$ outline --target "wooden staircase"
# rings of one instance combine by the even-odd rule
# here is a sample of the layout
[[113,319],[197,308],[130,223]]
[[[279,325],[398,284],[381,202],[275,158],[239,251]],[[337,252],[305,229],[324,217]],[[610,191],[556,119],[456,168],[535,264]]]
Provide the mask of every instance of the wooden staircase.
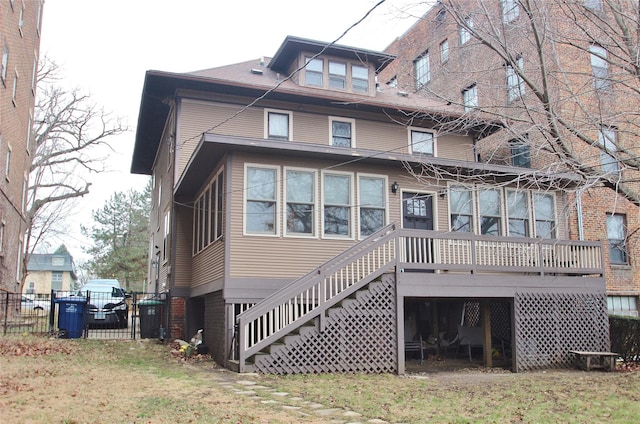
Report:
[[339,255],[261,301],[237,317],[238,372],[249,372],[253,370],[253,364],[263,355],[271,355],[289,343],[310,331],[323,331],[328,318],[337,313],[345,305],[363,295],[358,293],[360,289],[397,265],[397,224],[392,224],[383,228]]

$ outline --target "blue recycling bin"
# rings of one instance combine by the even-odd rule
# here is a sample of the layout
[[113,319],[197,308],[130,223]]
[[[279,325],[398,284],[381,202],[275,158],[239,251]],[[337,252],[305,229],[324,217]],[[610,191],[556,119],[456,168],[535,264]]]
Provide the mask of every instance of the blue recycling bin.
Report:
[[69,297],[63,298],[55,299],[55,303],[59,305],[58,314],[58,329],[65,334],[67,338],[78,338],[82,337],[84,326],[84,319],[86,304],[86,298],[82,297]]

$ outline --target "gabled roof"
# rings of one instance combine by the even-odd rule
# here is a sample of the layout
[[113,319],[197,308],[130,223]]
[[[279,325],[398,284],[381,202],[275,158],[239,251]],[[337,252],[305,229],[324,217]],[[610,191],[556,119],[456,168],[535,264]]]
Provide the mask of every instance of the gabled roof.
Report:
[[[374,96],[299,85],[278,70],[299,49],[318,49],[327,44],[288,36],[274,57],[268,61],[262,58],[231,65],[185,73],[173,73],[151,70],[146,73],[141,102],[131,168],[131,173],[150,174],[173,97],[179,89],[274,100],[329,107],[389,114],[405,118],[418,112],[425,116],[433,116],[435,121],[450,121],[462,117],[464,112],[460,107],[447,104],[443,101],[420,94],[404,93],[385,85],[379,87]],[[353,55],[361,59],[363,54],[379,66],[391,56],[386,54],[334,45],[327,48],[333,54]],[[477,133],[494,124],[478,121]]]
[[70,272],[73,279],[77,279],[75,272],[72,255],[67,254],[31,254],[28,261],[27,270],[29,272],[49,271]]

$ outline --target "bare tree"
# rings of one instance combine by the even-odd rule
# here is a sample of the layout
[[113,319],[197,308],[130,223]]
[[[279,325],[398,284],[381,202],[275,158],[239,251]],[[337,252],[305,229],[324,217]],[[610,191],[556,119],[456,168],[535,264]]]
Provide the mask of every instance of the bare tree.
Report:
[[67,90],[58,85],[60,70],[54,62],[45,57],[41,62],[38,73],[38,92],[34,114],[34,133],[33,158],[29,173],[29,183],[27,189],[27,206],[26,210],[27,226],[25,237],[22,268],[22,275],[24,280],[30,255],[40,246],[49,243],[59,235],[67,233],[65,217],[72,212],[76,204],[76,200],[88,193],[91,185],[87,176],[105,171],[106,153],[111,150],[109,139],[128,130],[119,118],[114,118],[91,102],[90,95],[81,93],[78,89]]
[[[475,147],[484,162],[512,165],[514,147],[520,146],[536,162],[530,170],[524,170],[514,178],[527,178],[530,183],[554,184],[552,177],[571,172],[577,191],[599,186],[610,188],[636,205],[640,205],[640,193],[636,171],[640,170],[637,140],[640,129],[640,21],[638,3],[625,0],[515,0],[511,1],[441,0],[423,19],[428,19],[430,30],[419,33],[417,37],[403,37],[390,46],[390,51],[408,59],[388,68],[387,73],[405,77],[399,88],[436,97],[465,111],[463,119],[441,126],[443,131],[453,128],[476,126],[483,120],[489,120],[505,129],[496,135],[478,142]],[[418,84],[414,59],[421,54],[430,54],[432,63],[441,63],[440,67],[432,66],[430,79],[422,85]],[[429,173],[445,171],[426,165]],[[456,47],[443,46],[443,38]],[[451,56],[448,61],[442,58],[444,54]],[[464,178],[461,174],[448,177]]]

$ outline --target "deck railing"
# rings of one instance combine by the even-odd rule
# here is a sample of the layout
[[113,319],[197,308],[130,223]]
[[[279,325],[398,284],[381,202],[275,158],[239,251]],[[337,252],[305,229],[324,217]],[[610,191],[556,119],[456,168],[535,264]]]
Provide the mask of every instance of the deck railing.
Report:
[[431,271],[490,272],[509,272],[527,274],[603,275],[603,256],[601,242],[569,241],[475,235],[470,233],[428,231],[399,229],[396,224],[391,224],[375,233],[237,316],[238,334],[238,356],[240,371],[244,372],[247,358],[318,316],[320,327],[324,325],[325,311],[383,273],[393,268]]

